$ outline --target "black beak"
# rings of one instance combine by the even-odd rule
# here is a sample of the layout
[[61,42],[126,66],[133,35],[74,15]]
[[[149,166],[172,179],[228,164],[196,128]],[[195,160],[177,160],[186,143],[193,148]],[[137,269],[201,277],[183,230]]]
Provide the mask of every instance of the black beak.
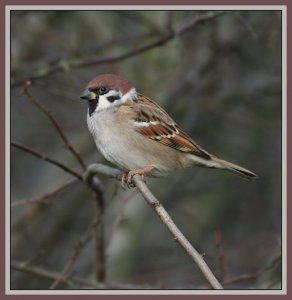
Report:
[[87,100],[92,100],[96,99],[96,94],[93,92],[89,91],[89,89],[87,89],[83,91],[79,97],[82,99]]

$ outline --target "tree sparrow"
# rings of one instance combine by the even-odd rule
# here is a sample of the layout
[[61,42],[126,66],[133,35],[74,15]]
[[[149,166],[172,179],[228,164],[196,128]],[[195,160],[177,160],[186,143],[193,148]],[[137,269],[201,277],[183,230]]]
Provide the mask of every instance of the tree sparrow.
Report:
[[246,169],[237,165],[218,158],[206,151],[193,141],[187,134],[183,132],[166,112],[157,104],[148,98],[138,93],[129,81],[119,76],[110,74],[104,74],[98,76],[89,82],[80,97],[88,101],[88,107],[87,124],[97,146],[106,159],[120,167],[125,171],[122,181],[130,184],[134,174],[156,176],[162,176],[172,171],[183,168],[195,166],[223,169],[233,172],[247,179],[255,179],[257,175]]

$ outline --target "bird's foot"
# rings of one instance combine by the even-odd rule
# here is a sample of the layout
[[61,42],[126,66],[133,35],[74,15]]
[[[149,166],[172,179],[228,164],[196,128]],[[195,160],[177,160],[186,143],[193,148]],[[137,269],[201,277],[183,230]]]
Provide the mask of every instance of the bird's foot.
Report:
[[126,186],[129,188],[135,187],[135,185],[133,182],[133,178],[135,175],[139,175],[141,176],[143,181],[145,181],[145,175],[150,172],[155,168],[151,166],[149,167],[147,167],[130,171],[126,172],[122,175],[121,182],[122,187],[125,188]]

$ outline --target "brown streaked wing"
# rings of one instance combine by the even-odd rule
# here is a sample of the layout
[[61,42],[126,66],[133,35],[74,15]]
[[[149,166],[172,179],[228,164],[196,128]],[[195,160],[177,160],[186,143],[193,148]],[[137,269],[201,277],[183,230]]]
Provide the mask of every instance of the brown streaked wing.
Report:
[[211,159],[211,155],[194,142],[187,134],[182,131],[172,119],[159,105],[143,95],[139,94],[139,95],[134,101],[134,103],[129,103],[132,107],[135,112],[135,121],[144,125],[147,123],[150,125],[146,126],[137,126],[135,130],[151,139],[173,148],[183,152],[188,152],[192,154],[196,155],[205,159]]

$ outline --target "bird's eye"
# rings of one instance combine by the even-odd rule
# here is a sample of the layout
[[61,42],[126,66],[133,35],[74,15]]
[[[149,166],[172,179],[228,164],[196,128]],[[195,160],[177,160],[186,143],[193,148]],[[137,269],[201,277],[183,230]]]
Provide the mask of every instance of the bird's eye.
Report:
[[108,92],[108,88],[107,88],[103,86],[99,88],[99,94],[102,95],[107,93]]

